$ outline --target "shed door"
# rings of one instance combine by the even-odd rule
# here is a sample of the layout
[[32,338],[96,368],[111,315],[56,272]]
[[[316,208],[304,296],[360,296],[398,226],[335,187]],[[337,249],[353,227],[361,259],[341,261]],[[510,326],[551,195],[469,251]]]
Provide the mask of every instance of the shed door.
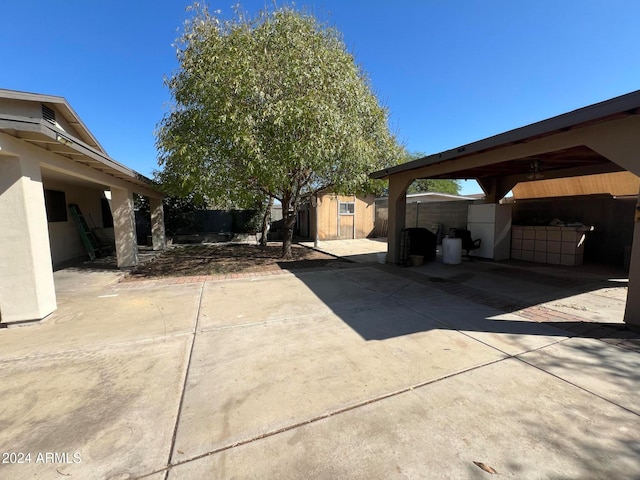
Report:
[[355,202],[338,202],[338,239],[354,239],[355,221]]

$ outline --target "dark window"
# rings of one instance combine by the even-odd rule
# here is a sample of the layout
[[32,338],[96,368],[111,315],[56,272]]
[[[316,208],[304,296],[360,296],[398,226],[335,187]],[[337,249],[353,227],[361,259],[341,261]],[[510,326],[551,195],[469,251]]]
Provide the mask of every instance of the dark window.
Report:
[[67,215],[67,208],[65,194],[63,191],[49,190],[44,189],[45,199],[45,204],[48,222],[66,222],[68,218]]
[[106,198],[101,198],[101,208],[103,224],[103,228],[108,228],[113,227],[113,219],[110,207],[109,202]]
[[339,214],[342,215],[354,215],[355,213],[355,203],[353,202],[339,202]]

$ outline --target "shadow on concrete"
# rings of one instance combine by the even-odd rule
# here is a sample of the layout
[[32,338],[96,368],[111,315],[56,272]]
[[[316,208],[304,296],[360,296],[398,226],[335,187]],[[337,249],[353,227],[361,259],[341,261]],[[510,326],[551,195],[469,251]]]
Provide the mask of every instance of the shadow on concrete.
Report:
[[[497,472],[514,474],[530,472],[531,466],[523,452],[542,441],[550,455],[549,463],[563,465],[581,473],[573,478],[623,478],[636,471],[640,447],[635,438],[632,413],[640,413],[635,397],[640,377],[640,338],[636,332],[630,331],[620,318],[605,320],[575,318],[563,312],[541,307],[543,303],[578,295],[598,296],[595,292],[603,288],[619,287],[620,277],[607,269],[585,269],[584,276],[566,276],[558,268],[555,273],[540,270],[472,262],[462,268],[451,270],[449,276],[386,265],[370,267],[357,266],[338,272],[323,272],[324,276],[295,273],[341,320],[366,341],[388,341],[400,337],[436,330],[459,331],[480,341],[517,356],[518,360],[579,387],[575,398],[564,395],[562,388],[552,391],[544,390],[554,382],[527,378],[522,384],[530,385],[532,396],[528,402],[507,402],[503,408],[500,398],[514,396],[511,390],[518,380],[476,386],[490,391],[494,399],[483,406],[481,418],[490,418],[493,414],[516,419],[518,428],[502,433],[524,447]],[[498,442],[491,432],[476,431],[472,434],[486,439],[488,452]],[[468,478],[485,478],[488,474],[469,461]],[[446,345],[424,341],[426,356],[432,346],[434,355]],[[449,347],[464,353],[464,343],[453,340]],[[607,308],[606,297],[588,298],[595,304],[603,298],[602,308]],[[402,352],[401,343],[389,342],[389,348]],[[612,347],[618,342],[631,342],[627,349]],[[528,290],[525,295],[518,295],[514,286]],[[531,308],[529,319],[519,316]],[[545,478],[568,478],[560,473]],[[476,459],[492,464],[490,457]],[[445,409],[438,413],[446,417],[450,412]],[[502,284],[502,292],[516,292],[512,295],[499,294]],[[609,312],[594,312],[606,318]],[[554,407],[539,410],[539,405]]]
[[[524,432],[536,438],[544,438],[547,448],[558,453],[571,452],[582,459],[583,475],[574,478],[637,478],[637,460],[640,456],[640,447],[628,411],[640,415],[640,407],[635,399],[640,376],[640,361],[637,353],[620,351],[603,342],[583,341],[563,342],[561,350],[557,348],[523,355],[524,361],[541,369],[568,380],[572,383],[622,408],[613,410],[607,415],[601,415],[598,404],[604,403],[597,399],[589,405],[578,409],[563,405],[545,412],[547,420],[543,422],[531,416],[523,416],[521,410],[513,411],[514,416],[518,415]],[[566,425],[584,424],[584,419],[589,419],[585,429],[576,432],[567,431]],[[509,467],[511,471],[517,471],[520,464],[515,457]],[[567,478],[560,475],[547,478]],[[546,392],[539,392],[543,397]]]
[[[623,478],[636,471],[640,447],[635,438],[633,418],[639,411],[635,397],[640,377],[640,337],[623,323],[620,315],[606,311],[614,300],[624,305],[619,272],[602,267],[588,267],[569,276],[565,270],[474,261],[449,270],[444,265],[427,265],[417,268],[404,268],[388,265],[353,265],[350,269],[306,275],[300,272],[293,272],[342,321],[367,342],[384,341],[394,353],[404,354],[408,344],[393,339],[436,330],[456,331],[503,351],[551,376],[533,374],[522,381],[523,388],[531,388],[531,398],[524,402],[502,402],[501,398],[514,398],[513,388],[518,388],[518,378],[475,386],[491,393],[492,400],[482,405],[480,417],[470,417],[472,421],[497,415],[518,420],[515,429],[501,433],[524,447],[513,454],[511,461],[498,467],[498,473],[524,474],[532,468],[523,452],[543,441],[550,456],[549,463],[568,467],[581,473],[573,478]],[[465,355],[465,343],[450,335],[446,344],[417,336],[412,345],[422,344],[425,361],[444,349]],[[582,318],[544,305],[576,296],[586,296],[583,303],[593,310]],[[488,475],[470,461],[477,460],[492,464],[492,458],[469,458],[468,478],[484,478]],[[576,397],[567,397],[560,381],[556,390],[548,391],[544,387],[555,385],[555,376],[574,386]],[[497,443],[496,432],[472,431],[471,435],[486,439],[488,452]],[[616,287],[618,298],[609,298],[599,291]],[[444,408],[438,415],[456,415],[460,410]],[[553,473],[548,478],[567,478]],[[496,424],[506,420],[496,417]]]
[[[588,267],[581,271],[572,266],[573,275],[567,275],[567,268],[543,268],[476,260],[450,269],[441,264],[414,268],[372,264],[367,266],[352,264],[338,272],[327,272],[322,276],[303,275],[302,271],[291,270],[303,283],[339,317],[365,340],[383,340],[435,329],[442,329],[515,335],[562,336],[605,339],[614,344],[639,338],[640,334],[629,329],[622,319],[626,294],[621,271],[600,266]],[[619,298],[607,298],[602,289],[615,289]],[[549,307],[566,301],[570,308],[558,309]],[[568,304],[572,301],[586,302],[587,306]],[[576,314],[568,312],[572,308],[576,309]],[[493,318],[507,315],[513,318]],[[626,345],[634,349],[640,345]]]
[[[340,317],[356,332],[365,340],[383,340],[427,331],[433,329],[448,329],[457,331],[490,333],[512,335],[528,335],[589,338],[598,339],[603,338],[625,340],[636,335],[623,325],[617,323],[585,322],[549,322],[539,323],[534,321],[518,320],[497,320],[477,315],[473,324],[466,323],[459,325],[442,323],[436,320],[433,324],[424,322],[420,317],[390,319],[386,318],[352,319],[345,315]],[[585,323],[589,323],[589,329],[584,329]],[[586,331],[574,331],[582,329]]]
[[64,270],[81,272],[82,271],[93,271],[114,270],[118,270],[115,256],[108,256],[110,257],[97,258],[94,260],[73,260],[61,263],[54,267],[54,272]]
[[[554,479],[579,478],[637,478],[638,460],[640,456],[640,447],[635,434],[636,419],[629,412],[638,414],[640,409],[635,401],[635,387],[640,381],[638,355],[632,352],[622,352],[602,342],[586,341],[571,341],[562,344],[562,348],[553,348],[521,356],[525,363],[564,379],[586,391],[569,399],[552,388],[546,389],[549,384],[543,381],[538,384],[539,391],[531,390],[534,395],[527,403],[498,402],[503,406],[484,405],[484,415],[491,417],[495,412],[505,418],[518,418],[517,428],[503,434],[513,439],[514,445],[529,440],[531,448],[536,448],[535,441],[542,441],[549,456],[549,464],[564,462],[565,468],[573,470],[571,477],[561,473],[545,472],[544,478]],[[498,468],[498,474],[508,473],[528,478],[525,472],[531,468],[528,457],[522,449],[514,449],[509,459]],[[487,478],[483,472],[470,464],[468,478]],[[500,390],[497,386],[494,392],[498,397],[509,394],[508,390]],[[553,406],[542,411],[536,411],[536,405]]]
[[[637,385],[640,380],[640,356],[631,352],[626,355],[620,355],[618,349],[613,349],[605,342],[600,342],[573,340],[562,344],[562,351],[552,349],[548,351],[532,352],[523,356],[524,361],[548,372],[553,372],[562,377],[566,372],[577,372],[574,382],[579,385],[585,380],[594,382],[593,387],[582,385],[595,393],[612,398],[633,385]],[[635,399],[636,395],[634,388],[630,394],[634,397],[628,402],[624,402],[627,408],[640,416],[640,405]],[[606,389],[598,391],[602,387],[594,384],[599,379],[603,379],[616,386],[607,385]],[[636,443],[636,448],[640,454],[640,443]]]

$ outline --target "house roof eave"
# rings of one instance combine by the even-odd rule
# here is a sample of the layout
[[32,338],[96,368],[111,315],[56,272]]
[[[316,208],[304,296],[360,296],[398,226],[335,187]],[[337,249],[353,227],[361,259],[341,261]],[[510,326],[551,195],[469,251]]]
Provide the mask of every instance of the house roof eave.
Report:
[[65,118],[65,120],[79,132],[85,142],[92,145],[106,155],[107,153],[97,139],[91,132],[71,106],[65,97],[50,95],[19,91],[14,90],[0,89],[0,98],[23,101],[34,102],[39,102],[48,106],[55,105]]
[[55,144],[58,150],[54,152],[68,157],[72,161],[88,166],[118,179],[126,181],[145,190],[160,193],[152,184],[151,180],[136,171],[125,166],[88,144],[64,131],[58,129],[44,120],[30,118],[5,115],[0,114],[0,131],[50,151],[45,144]]

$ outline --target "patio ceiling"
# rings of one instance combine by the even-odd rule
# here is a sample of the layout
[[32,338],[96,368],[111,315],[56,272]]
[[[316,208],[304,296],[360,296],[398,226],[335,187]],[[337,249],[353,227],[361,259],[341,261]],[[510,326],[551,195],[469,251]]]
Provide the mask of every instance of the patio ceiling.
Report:
[[452,170],[445,173],[430,176],[427,178],[468,179],[479,179],[500,176],[528,176],[533,173],[533,163],[537,162],[538,172],[547,177],[571,176],[582,170],[588,173],[604,173],[621,171],[623,169],[598,153],[585,146],[579,146],[532,156],[524,157],[502,162],[485,165],[456,169],[452,162]]

